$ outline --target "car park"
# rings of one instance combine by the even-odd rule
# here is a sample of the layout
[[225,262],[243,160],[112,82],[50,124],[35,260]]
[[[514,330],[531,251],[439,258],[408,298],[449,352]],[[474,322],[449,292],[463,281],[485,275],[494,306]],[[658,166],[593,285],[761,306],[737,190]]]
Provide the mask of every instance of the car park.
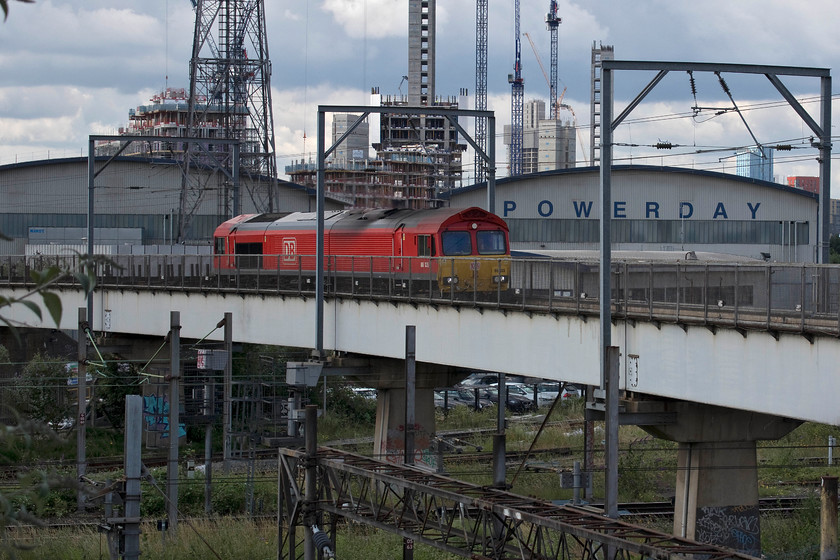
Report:
[[[508,390],[506,392],[506,408],[514,412],[522,413],[536,410],[537,407],[533,399],[533,394],[527,396],[527,390],[520,384],[506,384]],[[494,403],[499,403],[498,390],[498,383],[485,389],[484,388],[485,396]]]
[[[475,387],[486,387],[497,384],[499,380],[499,374],[491,372],[476,372],[471,374],[457,385],[460,387],[470,388]],[[505,379],[505,383],[522,383],[525,378],[524,376],[516,374],[506,374]]]
[[480,410],[493,404],[491,401],[476,394],[474,389],[458,388],[447,389],[435,390],[434,395],[435,407],[451,409],[457,406],[467,406],[475,410]]
[[562,400],[566,400],[570,398],[578,398],[582,396],[582,392],[576,386],[566,383],[551,381],[543,381],[533,384],[523,384],[527,395],[533,400],[535,394],[538,407],[550,406],[559,396]]

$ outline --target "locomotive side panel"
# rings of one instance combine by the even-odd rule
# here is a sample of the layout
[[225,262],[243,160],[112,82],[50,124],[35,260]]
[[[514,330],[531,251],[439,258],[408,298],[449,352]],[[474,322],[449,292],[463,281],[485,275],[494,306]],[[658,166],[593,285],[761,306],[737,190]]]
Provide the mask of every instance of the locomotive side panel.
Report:
[[[465,209],[442,208],[425,210],[396,209],[352,210],[326,215],[324,234],[325,269],[335,277],[355,278],[355,285],[368,275],[380,281],[390,277],[397,282],[397,288],[406,286],[406,280],[419,282],[420,289],[439,289],[443,291],[495,291],[508,289],[510,263],[507,225],[502,219],[477,208]],[[242,216],[229,221],[217,228],[215,245],[217,256],[215,262],[218,269],[237,269],[242,272],[275,271],[291,274],[299,272],[314,273],[316,266],[316,220],[314,214],[296,213],[279,217],[268,215]]]
[[[267,258],[268,262],[266,268],[272,270],[278,269],[287,271],[310,270],[315,270],[317,247],[317,237],[314,229],[300,228],[271,228],[266,234],[266,245],[267,253],[276,256]],[[328,245],[325,238],[325,254],[328,254]]]
[[330,231],[330,243],[333,260],[331,264],[337,271],[348,272],[371,272],[388,273],[391,268],[391,258],[395,253],[394,231],[382,228],[378,229],[367,228],[354,231],[346,229]]

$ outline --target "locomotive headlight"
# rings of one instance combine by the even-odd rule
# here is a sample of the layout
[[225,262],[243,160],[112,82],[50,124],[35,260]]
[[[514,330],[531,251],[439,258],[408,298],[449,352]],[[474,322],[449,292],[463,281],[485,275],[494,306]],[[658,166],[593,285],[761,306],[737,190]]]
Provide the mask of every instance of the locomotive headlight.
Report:
[[495,283],[499,284],[500,283],[504,283],[508,282],[508,276],[504,275],[494,275],[492,278],[492,282]]
[[456,285],[460,282],[457,276],[448,276],[450,277],[445,277],[443,278],[443,282],[448,285]]

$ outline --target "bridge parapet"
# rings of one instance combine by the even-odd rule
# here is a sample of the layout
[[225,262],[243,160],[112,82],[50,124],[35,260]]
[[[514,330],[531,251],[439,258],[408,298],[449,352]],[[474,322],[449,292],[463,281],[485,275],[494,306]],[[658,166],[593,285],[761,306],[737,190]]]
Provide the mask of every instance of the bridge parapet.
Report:
[[[706,326],[710,329],[760,330],[772,333],[798,333],[810,338],[817,336],[840,337],[840,266],[834,265],[684,261],[612,261],[612,319]],[[540,258],[510,259],[510,282],[490,291],[476,291],[477,282],[462,281],[440,286],[433,276],[416,273],[418,257],[353,257],[328,256],[325,268],[325,297],[357,298],[437,305],[467,306],[539,313],[597,316],[599,312],[599,265],[596,261]],[[306,255],[281,255],[294,262],[290,268],[269,270],[264,263],[277,262],[280,255],[244,255],[233,269],[217,270],[211,255],[113,255],[96,269],[98,286],[106,288],[230,293],[312,297],[316,295],[315,276],[310,267],[314,257]],[[0,285],[32,287],[31,272],[52,266],[70,269],[78,266],[78,256],[7,256],[0,258]],[[482,267],[493,266],[499,259],[471,259],[470,268],[475,275]]]

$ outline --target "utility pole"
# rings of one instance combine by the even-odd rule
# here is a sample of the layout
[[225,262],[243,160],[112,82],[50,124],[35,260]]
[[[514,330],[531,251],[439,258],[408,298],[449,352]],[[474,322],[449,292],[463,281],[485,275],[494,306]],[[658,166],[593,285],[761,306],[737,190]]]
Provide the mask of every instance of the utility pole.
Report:
[[[77,373],[77,482],[81,482],[86,473],[86,391],[87,335],[88,326],[87,319],[87,308],[79,307],[78,312],[78,350]],[[77,511],[82,512],[85,508],[85,494],[80,484],[77,494]]]
[[179,427],[180,423],[179,412],[179,399],[181,373],[180,362],[180,312],[171,310],[170,317],[170,368],[169,391],[169,451],[167,467],[167,480],[168,514],[169,528],[173,533],[177,533],[178,513],[178,493]]
[[232,414],[231,399],[232,401],[232,312],[226,312],[223,319],[224,327],[224,346],[226,354],[226,361],[223,376],[223,406],[222,411],[223,433],[223,469],[226,474],[229,470],[231,457],[231,436]]
[[[416,325],[406,325],[406,334],[405,361],[406,366],[405,395],[406,400],[405,405],[406,414],[405,419],[404,463],[408,466],[414,466],[415,444],[415,433],[416,417],[415,413],[416,397]],[[403,537],[403,560],[414,560],[414,540],[409,537]],[[406,489],[406,507],[410,508],[413,501],[410,490]]]
[[304,504],[303,512],[305,529],[304,554],[305,560],[316,560],[316,548],[313,528],[316,524],[317,518],[317,411],[317,405],[307,405],[305,412],[305,448],[306,454]]
[[[476,81],[475,90],[475,110],[487,111],[487,83],[488,61],[488,0],[476,0],[476,56],[475,77]],[[488,140],[487,121],[486,117],[476,117],[475,124],[475,142],[480,149],[486,151]],[[477,184],[487,179],[487,165],[477,149],[475,156],[475,183]],[[494,138],[490,137],[494,143]]]
[[205,419],[206,423],[205,430],[205,470],[204,474],[205,480],[205,514],[209,517],[212,513],[212,439],[213,426],[215,422],[215,378],[216,372],[213,370],[212,376],[207,382],[205,386],[204,405],[205,403]]
[[821,480],[821,527],[820,560],[838,560],[838,477],[823,476]]
[[495,488],[506,489],[506,470],[505,466],[506,456],[505,412],[507,397],[507,390],[504,372],[498,372],[498,398],[497,421],[497,432],[493,437],[493,484]]
[[124,509],[125,521],[123,530],[124,542],[124,560],[138,560],[140,556],[140,500],[141,488],[140,483],[142,466],[141,457],[142,427],[142,397],[138,395],[127,395],[125,405],[125,437],[124,446],[125,478],[125,501]]

